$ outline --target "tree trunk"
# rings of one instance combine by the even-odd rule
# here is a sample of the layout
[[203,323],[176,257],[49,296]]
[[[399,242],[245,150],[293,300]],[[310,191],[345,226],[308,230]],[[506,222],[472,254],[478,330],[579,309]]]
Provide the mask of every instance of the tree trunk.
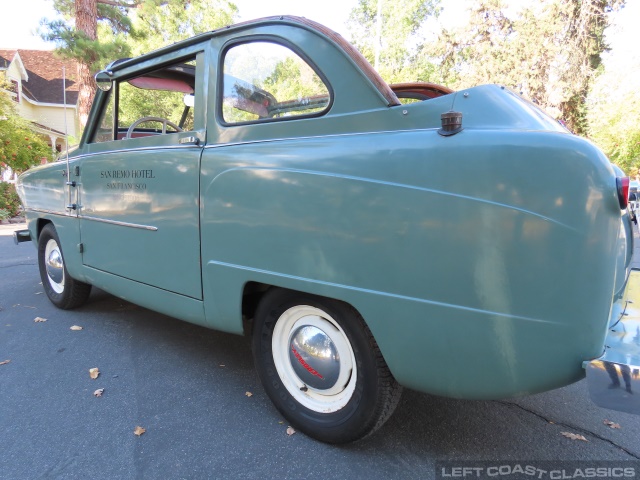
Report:
[[[85,128],[91,106],[97,88],[91,70],[91,66],[95,60],[94,55],[90,55],[92,57],[78,63],[78,83],[79,87],[78,102],[78,112],[81,128]],[[97,0],[75,0],[75,19],[76,29],[84,34],[89,39],[96,40],[97,36]]]

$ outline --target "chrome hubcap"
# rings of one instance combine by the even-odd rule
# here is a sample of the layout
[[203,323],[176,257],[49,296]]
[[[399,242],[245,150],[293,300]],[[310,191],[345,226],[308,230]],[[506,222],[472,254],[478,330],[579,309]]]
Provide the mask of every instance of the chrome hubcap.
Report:
[[325,413],[335,412],[345,407],[354,394],[357,377],[357,370],[354,352],[345,333],[337,322],[321,309],[312,306],[300,305],[286,310],[279,318],[274,328],[272,340],[272,350],[274,363],[278,374],[283,384],[291,396],[303,406],[316,412]]
[[336,346],[329,336],[317,327],[308,325],[300,327],[293,333],[290,348],[290,361],[297,376],[307,385],[317,389],[329,389],[335,385],[340,371],[340,360]]
[[62,293],[64,289],[64,266],[62,256],[58,245],[56,241],[51,238],[47,243],[45,251],[45,263],[48,280],[53,290],[57,293]]

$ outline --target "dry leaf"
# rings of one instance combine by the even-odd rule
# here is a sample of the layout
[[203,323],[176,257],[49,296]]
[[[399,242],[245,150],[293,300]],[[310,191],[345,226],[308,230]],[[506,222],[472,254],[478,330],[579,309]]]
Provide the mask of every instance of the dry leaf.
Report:
[[137,436],[140,436],[146,432],[146,429],[140,426],[136,426],[134,430],[134,434]]
[[38,323],[45,322],[48,320],[45,318],[40,317],[36,317],[34,320],[34,322]]
[[287,435],[290,436],[296,433],[295,429],[293,427],[289,426],[288,425],[286,432]]
[[579,440],[587,442],[589,441],[582,435],[572,433],[568,432],[561,432],[561,435],[573,440]]
[[0,365],[4,365],[9,363],[12,361],[10,360],[6,360],[1,362],[0,361]]
[[90,377],[93,379],[97,379],[100,373],[98,368],[90,368],[89,371]]
[[621,427],[620,425],[611,421],[605,419],[603,422],[604,424],[613,429],[620,429]]
[[104,388],[102,388],[95,390],[93,393],[93,395],[97,397],[101,397],[104,391]]
[[248,391],[244,393],[246,394],[245,395],[248,397],[252,397],[254,395],[250,392]]
[[75,331],[79,331],[83,329],[83,327],[75,325],[70,327],[70,330]]

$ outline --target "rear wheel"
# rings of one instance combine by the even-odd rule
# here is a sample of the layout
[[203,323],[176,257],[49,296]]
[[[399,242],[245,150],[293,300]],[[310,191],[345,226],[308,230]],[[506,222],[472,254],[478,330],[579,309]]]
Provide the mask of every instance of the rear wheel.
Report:
[[267,393],[277,408],[294,427],[312,437],[330,443],[344,443],[360,439],[372,433],[383,424],[395,409],[402,391],[390,372],[370,331],[357,311],[345,303],[325,298],[277,289],[267,293],[258,307],[253,335],[253,352],[257,370]]
[[38,242],[38,263],[44,291],[51,302],[58,307],[64,309],[72,309],[84,304],[88,298],[91,290],[91,285],[75,280],[69,276],[66,268],[59,239],[55,227],[51,224],[47,224],[41,231]]

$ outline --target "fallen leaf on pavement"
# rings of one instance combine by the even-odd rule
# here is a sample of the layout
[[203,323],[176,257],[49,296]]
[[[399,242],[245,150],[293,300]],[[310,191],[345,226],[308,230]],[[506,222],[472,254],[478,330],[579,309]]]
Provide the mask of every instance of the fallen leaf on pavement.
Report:
[[4,365],[9,363],[12,361],[10,360],[6,360],[1,362],[0,361],[0,365]]
[[621,427],[620,425],[609,420],[604,419],[606,420],[603,421],[604,424],[613,429],[620,429]]
[[248,391],[244,394],[248,397],[250,397],[254,395],[250,392]]
[[589,441],[582,435],[572,433],[568,432],[561,432],[561,435],[573,440],[579,440],[587,442]]
[[75,325],[73,326],[72,327],[71,325],[70,330],[76,331],[79,331],[83,329],[83,327]]
[[97,397],[101,397],[104,391],[104,388],[102,388],[95,390],[93,393],[93,395]]
[[45,322],[48,320],[45,318],[40,317],[36,317],[34,320],[34,322],[38,323]]
[[97,379],[100,373],[98,368],[90,368],[89,371],[90,377],[93,379]]
[[146,432],[146,429],[140,426],[136,426],[134,430],[134,434],[137,436],[140,436]]
[[290,436],[296,433],[295,429],[293,427],[289,426],[288,425],[286,432],[287,435]]

